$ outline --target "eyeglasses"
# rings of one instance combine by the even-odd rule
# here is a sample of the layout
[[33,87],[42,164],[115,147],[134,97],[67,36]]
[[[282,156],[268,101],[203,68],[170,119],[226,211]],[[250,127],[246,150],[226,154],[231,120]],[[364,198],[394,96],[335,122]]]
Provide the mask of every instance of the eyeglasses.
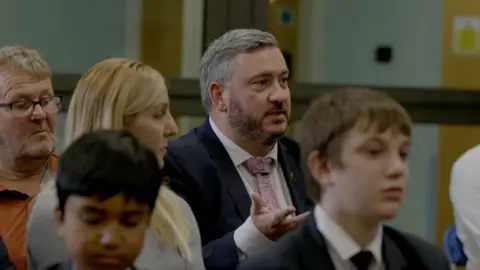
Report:
[[9,103],[0,103],[0,108],[3,107],[5,108],[15,116],[18,117],[24,117],[29,115],[33,112],[36,105],[40,105],[46,114],[53,113],[58,112],[61,108],[61,97],[55,96],[49,97],[43,98],[37,101],[27,100],[22,100]]

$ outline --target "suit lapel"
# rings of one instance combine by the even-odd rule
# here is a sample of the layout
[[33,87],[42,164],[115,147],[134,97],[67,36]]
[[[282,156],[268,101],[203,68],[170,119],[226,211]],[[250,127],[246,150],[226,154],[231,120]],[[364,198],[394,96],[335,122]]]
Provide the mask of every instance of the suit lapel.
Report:
[[386,270],[403,270],[408,269],[408,264],[399,248],[397,246],[395,242],[385,233],[383,235],[382,255]]
[[333,262],[329,254],[327,245],[323,235],[319,232],[317,228],[315,219],[313,214],[310,214],[306,219],[301,228],[301,237],[302,237],[300,254],[301,258],[302,269],[311,270],[316,270],[320,269],[325,270],[335,270]]
[[291,163],[296,161],[291,160],[292,158],[288,155],[286,147],[283,144],[279,143],[279,148],[278,157],[279,163],[281,167],[292,199],[292,204],[297,208],[297,214],[302,213],[308,210],[308,206],[305,202],[305,198],[308,198],[308,195],[306,194],[305,187],[303,184],[303,179],[301,171],[292,169],[299,166],[292,166]]
[[239,174],[226,150],[212,129],[207,118],[207,120],[199,127],[199,132],[201,136],[201,140],[204,144],[215,166],[217,166],[218,176],[222,182],[224,182],[230,195],[235,203],[237,209],[241,215],[243,220],[247,219],[250,214],[250,210],[251,200],[249,195]]

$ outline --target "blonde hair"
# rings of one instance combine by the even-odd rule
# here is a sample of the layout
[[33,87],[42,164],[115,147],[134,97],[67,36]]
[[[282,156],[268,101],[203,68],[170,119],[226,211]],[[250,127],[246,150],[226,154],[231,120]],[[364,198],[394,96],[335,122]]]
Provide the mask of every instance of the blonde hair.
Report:
[[[95,64],[87,73],[83,75],[78,83],[71,100],[67,117],[65,133],[65,143],[66,147],[76,139],[87,132],[102,129],[124,129],[124,116],[133,116],[152,106],[157,96],[161,96],[161,91],[158,91],[159,87],[165,87],[164,80],[160,73],[149,66],[138,61],[119,58],[111,58]],[[176,195],[164,185],[160,190],[158,198],[152,215],[150,228],[159,239],[168,243],[179,249],[183,258],[191,261],[191,252],[189,248],[190,228],[187,220],[183,215]]]
[[4,46],[0,48],[0,72],[22,72],[29,75],[34,77],[40,80],[47,79],[51,79],[51,72],[49,67],[39,53],[35,50],[16,45],[12,46]]

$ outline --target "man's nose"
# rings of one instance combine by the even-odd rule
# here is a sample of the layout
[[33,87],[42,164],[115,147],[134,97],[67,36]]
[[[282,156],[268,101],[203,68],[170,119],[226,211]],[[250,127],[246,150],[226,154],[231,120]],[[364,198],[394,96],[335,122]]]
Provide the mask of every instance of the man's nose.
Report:
[[47,115],[45,111],[41,105],[39,104],[35,104],[34,103],[33,108],[31,115],[31,120],[42,120],[46,119]]
[[282,103],[290,99],[290,91],[288,87],[286,88],[282,87],[278,84],[277,83],[273,92],[270,96],[270,101]]

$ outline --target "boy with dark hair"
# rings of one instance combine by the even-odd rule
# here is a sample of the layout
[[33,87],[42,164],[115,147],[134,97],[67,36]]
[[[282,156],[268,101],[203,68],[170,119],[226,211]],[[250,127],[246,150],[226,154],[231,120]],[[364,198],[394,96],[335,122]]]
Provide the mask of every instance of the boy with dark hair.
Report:
[[56,211],[56,219],[58,226],[58,233],[65,241],[71,261],[55,265],[48,269],[75,270],[117,270],[134,269],[132,264],[141,250],[145,233],[149,226],[150,218],[163,178],[155,154],[149,150],[139,145],[138,141],[130,133],[115,131],[99,131],[86,134],[74,142],[61,156],[56,177],[56,184],[58,199],[58,207]]
[[330,92],[315,100],[302,118],[302,133],[300,139],[303,163],[307,178],[307,186],[311,197],[317,204],[313,212],[299,229],[283,239],[268,253],[246,261],[240,269],[283,269],[296,270],[311,269],[334,270],[388,270],[392,269],[433,270],[448,270],[449,265],[443,252],[436,246],[412,235],[382,225],[382,222],[395,217],[402,201],[409,174],[407,159],[410,145],[411,127],[411,119],[403,107],[387,95],[373,90],[358,88],[348,88]]

